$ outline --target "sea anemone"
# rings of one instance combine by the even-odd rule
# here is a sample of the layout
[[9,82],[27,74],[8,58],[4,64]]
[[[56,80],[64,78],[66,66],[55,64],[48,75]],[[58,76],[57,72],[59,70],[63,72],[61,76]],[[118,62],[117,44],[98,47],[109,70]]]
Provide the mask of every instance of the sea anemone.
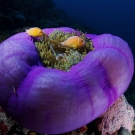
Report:
[[[41,52],[38,48],[39,41],[35,43],[31,37],[25,32],[21,32],[9,38],[0,44],[0,104],[7,114],[17,121],[21,125],[34,131],[42,133],[53,134],[57,134],[67,132],[83,126],[95,119],[108,109],[108,107],[113,104],[115,100],[121,96],[126,90],[132,78],[134,66],[132,53],[127,43],[119,37],[108,34],[96,35],[86,34],[84,36],[90,45],[90,49],[85,55],[78,50],[70,51],[72,56],[72,54],[78,55],[78,51],[82,57],[75,63],[70,64],[67,69],[60,69],[60,66],[56,66],[43,63],[46,57],[44,59],[39,55]],[[74,33],[81,36],[80,32],[72,29],[63,27],[65,28],[58,28],[44,29],[43,32],[47,34],[51,39],[51,35],[55,30],[70,34]]]

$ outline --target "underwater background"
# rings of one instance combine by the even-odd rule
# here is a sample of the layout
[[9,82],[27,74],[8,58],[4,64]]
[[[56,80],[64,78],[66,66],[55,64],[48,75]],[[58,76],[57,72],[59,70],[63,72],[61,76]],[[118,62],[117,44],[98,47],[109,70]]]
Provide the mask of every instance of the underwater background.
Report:
[[59,0],[53,0],[57,7],[61,9],[67,13],[72,19],[72,20],[77,21],[94,29],[96,33],[100,34],[103,33],[110,33],[114,35],[118,36],[122,38],[126,41],[128,42],[129,46],[130,46],[134,56],[135,58],[135,7],[134,9],[135,1],[133,0],[108,0],[82,0],[69,0],[65,1]]
[[129,46],[130,46],[134,56],[135,58],[135,7],[134,9],[135,1],[133,0],[118,0],[120,1],[114,0],[95,0],[97,1],[91,0],[79,0],[75,1],[71,0],[64,1],[60,0],[31,0],[27,1],[17,0],[16,1],[10,0],[0,0],[0,34],[3,34],[0,36],[0,40],[5,37],[4,36],[5,30],[10,30],[21,29],[25,27],[30,27],[37,26],[41,28],[50,27],[59,27],[66,26],[81,30],[84,32],[99,34],[108,33],[118,36],[122,38],[126,41],[128,42]]
[[[24,0],[0,0],[0,42],[4,41],[7,38],[19,32],[24,31],[29,28],[36,26],[42,28],[65,27],[69,27],[80,30],[84,32],[90,33],[97,34],[109,33],[120,37],[126,41],[129,45],[132,51],[134,57],[135,59],[135,7],[134,9],[135,1],[133,0],[118,0],[120,1],[114,0],[75,0],[28,0],[30,1]],[[127,99],[129,103],[135,107],[135,80],[132,80],[131,85],[130,83],[129,89],[125,94]],[[24,135],[24,129],[27,133],[27,135],[42,135],[26,129],[19,125],[15,124],[8,133],[8,135],[13,135],[13,131],[17,134]],[[4,128],[5,132],[7,129],[5,126]],[[82,130],[86,130],[84,126]],[[0,107],[1,113],[3,111]],[[13,123],[11,120],[9,123]],[[1,125],[0,123],[0,128],[2,128]]]

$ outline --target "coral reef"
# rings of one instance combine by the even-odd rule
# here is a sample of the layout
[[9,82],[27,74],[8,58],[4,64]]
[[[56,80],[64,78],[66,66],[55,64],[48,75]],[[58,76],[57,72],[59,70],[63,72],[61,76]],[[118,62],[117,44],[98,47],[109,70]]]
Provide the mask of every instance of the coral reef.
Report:
[[108,134],[110,135],[116,132],[122,127],[124,127],[126,129],[131,133],[131,132],[133,125],[134,116],[135,116],[133,107],[129,104],[128,103],[125,97],[124,96],[123,94],[120,98],[118,98],[112,106],[108,108],[106,112],[99,117],[96,121],[96,126],[97,126],[99,131],[102,135],[106,135]]

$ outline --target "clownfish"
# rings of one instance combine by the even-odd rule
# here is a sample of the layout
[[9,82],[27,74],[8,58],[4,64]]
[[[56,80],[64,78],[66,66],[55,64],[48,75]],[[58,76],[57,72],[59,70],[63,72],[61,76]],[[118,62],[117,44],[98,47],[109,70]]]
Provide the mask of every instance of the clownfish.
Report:
[[70,37],[66,40],[65,41],[60,43],[60,45],[65,46],[63,47],[76,48],[80,48],[84,46],[85,45],[85,41],[81,38],[78,36],[73,36],[71,37]]
[[33,37],[39,37],[43,36],[44,33],[43,32],[40,28],[36,27],[32,27],[34,28],[31,28],[27,30],[26,31],[27,34]]

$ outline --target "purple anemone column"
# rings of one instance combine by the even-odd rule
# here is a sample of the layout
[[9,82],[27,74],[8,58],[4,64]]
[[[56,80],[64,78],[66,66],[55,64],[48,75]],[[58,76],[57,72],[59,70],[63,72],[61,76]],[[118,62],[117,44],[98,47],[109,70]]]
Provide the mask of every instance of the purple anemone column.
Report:
[[[70,131],[80,127],[90,122],[99,116],[119,97],[124,93],[128,86],[132,78],[134,66],[133,65],[133,57],[130,49],[128,45],[125,41],[118,37],[108,34],[99,35],[99,36],[88,34],[87,36],[92,39],[95,50],[90,52],[85,56],[84,60],[75,65],[71,67],[70,71],[67,72],[55,69],[48,69],[42,66],[39,55],[33,42],[31,38],[25,33],[20,33],[11,37],[0,44],[0,104],[8,115],[9,115],[14,119],[21,125],[32,130],[42,133],[53,134],[57,134]],[[69,28],[62,27],[57,29],[66,32],[71,32],[76,30]],[[50,29],[44,29],[43,31],[49,34],[57,28],[52,28]]]

